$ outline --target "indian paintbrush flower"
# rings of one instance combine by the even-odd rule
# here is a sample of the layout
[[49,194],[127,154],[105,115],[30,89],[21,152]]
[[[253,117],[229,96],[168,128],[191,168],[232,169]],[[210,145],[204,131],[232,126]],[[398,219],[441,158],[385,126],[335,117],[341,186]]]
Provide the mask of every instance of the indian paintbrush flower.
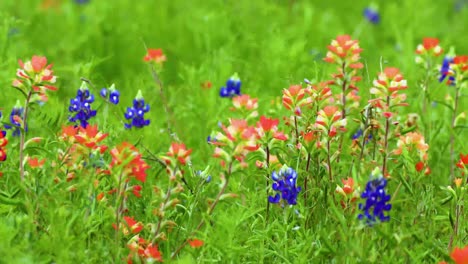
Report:
[[455,248],[450,255],[455,264],[467,264],[468,262],[468,246],[466,246],[463,248],[455,247]]
[[145,103],[145,101],[142,95],[141,90],[139,90],[137,95],[133,101],[133,105],[132,107],[128,107],[124,115],[127,120],[129,120],[129,123],[125,124],[125,128],[129,129],[133,127],[140,128],[147,126],[150,124],[150,120],[144,119],[144,114],[148,112],[150,109],[149,105]]
[[326,135],[331,138],[337,134],[338,130],[345,131],[345,127],[347,123],[347,119],[341,119],[342,115],[338,108],[336,106],[332,106],[328,105],[330,106],[326,106],[318,112],[317,118],[315,123],[315,127]]
[[105,139],[108,135],[107,133],[103,133],[99,131],[97,125],[89,125],[86,127],[79,126],[74,137],[76,141],[76,142],[83,146],[92,150],[96,150],[100,152],[101,154],[109,148],[105,145],[98,145],[98,142],[99,143]]
[[166,166],[166,170],[171,180],[176,180],[177,176],[182,177],[184,172],[179,167],[184,166],[190,161],[190,155],[193,149],[187,149],[185,144],[181,143],[173,142],[170,147],[168,152],[160,158],[165,162]]
[[406,100],[406,94],[400,94],[399,91],[404,90],[408,88],[407,83],[403,76],[397,68],[389,67],[384,69],[384,72],[379,73],[378,79],[373,81],[373,86],[370,91],[371,94],[375,95],[376,98],[368,101],[377,108],[381,109],[385,113],[383,113],[386,118],[390,118],[393,114],[389,110],[395,106],[407,106],[408,104],[403,102]]
[[[362,69],[364,65],[360,61],[360,54],[362,50],[359,46],[358,40],[352,40],[349,35],[342,35],[337,37],[336,40],[332,40],[332,44],[328,46],[328,51],[324,61],[337,65],[336,66],[337,73],[332,74],[334,81],[333,83],[341,88],[341,100],[340,100],[343,120],[346,116],[347,110],[349,106],[346,104],[346,100],[350,92],[358,90],[357,83],[363,78],[358,75],[358,70]],[[357,97],[351,95],[352,99]]]
[[88,124],[88,120],[96,115],[96,110],[91,110],[91,105],[94,101],[94,95],[90,93],[86,82],[82,82],[82,86],[78,89],[76,97],[71,99],[70,100],[69,112],[72,114],[69,118],[69,122],[79,122],[81,127],[87,128]]
[[230,119],[229,121],[230,123],[228,127],[221,125],[222,129],[224,133],[218,132],[215,136],[217,141],[211,143],[217,146],[215,150],[215,157],[220,157],[222,156],[228,159],[231,159],[228,157],[235,157],[239,155],[242,156],[248,152],[257,150],[260,146],[256,141],[257,135],[255,128],[248,125],[247,121],[242,119]]
[[460,154],[460,159],[456,165],[458,167],[461,169],[463,169],[468,168],[468,154],[464,155],[461,152]]
[[147,50],[147,54],[144,56],[143,60],[147,62],[153,62],[157,64],[162,65],[162,63],[166,61],[167,58],[166,57],[163,52],[161,48],[155,49],[151,49],[151,48]]
[[53,85],[56,81],[57,77],[53,75],[52,64],[47,65],[47,61],[46,57],[38,56],[34,55],[30,61],[22,62],[24,61],[20,60],[19,61],[20,68],[18,69],[16,74],[17,78],[13,81],[12,86],[18,89],[23,92],[26,97],[29,93],[38,94],[45,101],[47,90],[54,91],[58,89]]
[[358,62],[360,58],[360,54],[362,50],[359,46],[359,42],[356,40],[352,40],[349,35],[341,35],[337,36],[335,40],[332,40],[331,45],[328,46],[328,51],[325,59],[324,60],[329,63],[335,63],[341,65],[344,63],[348,66],[352,68],[362,68],[363,64]]
[[0,131],[0,161],[5,161],[7,157],[6,150],[6,146],[8,143],[8,139],[6,137],[6,131],[2,131],[4,130]]
[[292,85],[287,89],[283,89],[283,93],[282,100],[283,105],[286,109],[294,111],[295,116],[300,116],[302,111],[301,110],[302,107],[312,104],[313,102],[312,97],[308,96],[310,92],[308,89],[304,88],[300,85]]
[[117,170],[121,170],[122,175],[126,177],[133,177],[137,180],[144,183],[146,180],[146,170],[149,169],[149,165],[142,159],[142,156],[135,146],[126,142],[124,142],[118,146],[113,148],[110,152],[112,159],[110,166],[112,168],[116,168]]
[[415,165],[416,170],[419,172],[425,169],[425,174],[430,174],[430,169],[427,165],[428,156],[427,151],[428,153],[429,145],[424,141],[424,136],[419,133],[415,132],[410,132],[400,137],[397,143],[397,149],[392,152],[396,155],[401,155],[403,152],[403,150],[407,151],[411,154],[414,149],[417,152],[419,161]]
[[275,139],[283,141],[287,140],[287,136],[282,132],[279,132],[278,129],[279,120],[278,119],[274,119],[268,118],[264,116],[261,116],[256,128],[257,133],[257,137],[264,140],[267,145],[271,139]]
[[258,99],[256,98],[252,98],[248,95],[247,94],[243,94],[243,95],[236,96],[232,98],[233,106],[235,107],[231,108],[232,111],[236,110],[240,112],[241,112],[242,116],[246,118],[247,119],[254,118],[258,116],[257,107],[258,109]]
[[437,57],[438,56],[442,54],[443,50],[439,45],[439,40],[436,38],[433,38],[427,37],[423,39],[423,43],[418,45],[416,51],[417,55],[429,55]]
[[290,205],[297,205],[297,197],[301,189],[301,187],[296,186],[297,174],[295,170],[287,166],[283,166],[279,172],[273,171],[271,176],[273,180],[272,189],[277,192],[274,196],[269,196],[267,200],[271,203],[280,203],[282,201]]
[[343,187],[337,185],[335,192],[343,196],[343,200],[341,200],[341,204],[343,208],[346,208],[350,203],[354,202],[358,199],[360,195],[358,191],[358,188],[355,188],[355,183],[353,178],[349,177],[346,179],[341,179],[342,185]]

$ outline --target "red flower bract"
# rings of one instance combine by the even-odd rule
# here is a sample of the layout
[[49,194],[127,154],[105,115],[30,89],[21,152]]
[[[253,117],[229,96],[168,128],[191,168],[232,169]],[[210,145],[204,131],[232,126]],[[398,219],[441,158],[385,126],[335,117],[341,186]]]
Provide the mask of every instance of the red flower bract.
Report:
[[159,49],[151,49],[151,48],[147,50],[147,53],[144,57],[144,61],[148,62],[153,61],[159,64],[162,64],[165,60],[166,62],[166,57],[163,52],[162,49],[158,48]]
[[465,248],[460,248],[456,247],[452,252],[451,254],[451,258],[453,259],[456,264],[468,264],[468,246],[463,247]]
[[124,216],[124,219],[128,226],[132,232],[133,233],[139,233],[143,228],[143,224],[134,220],[134,218],[128,216]]
[[461,154],[460,155],[460,159],[456,165],[458,167],[462,169],[468,164],[468,154],[465,155]]
[[189,239],[188,241],[189,245],[193,248],[198,248],[202,246],[203,246],[204,242],[202,240],[196,239]]
[[141,155],[138,151],[131,143],[123,142],[122,144],[114,148],[110,151],[112,158],[111,165],[110,163],[111,168],[122,166],[122,173],[127,176],[133,176],[138,180],[142,182],[146,182],[146,171],[150,166],[143,160],[142,161]]
[[[89,125],[85,128],[84,128],[80,126],[78,130],[78,132],[74,137],[78,143],[87,147],[94,150],[98,149],[100,153],[102,153],[107,149],[107,145],[102,145],[98,146],[97,143],[98,143],[105,139],[108,135],[109,134],[105,134],[98,131],[97,125]],[[68,132],[73,133],[72,131],[68,131]]]

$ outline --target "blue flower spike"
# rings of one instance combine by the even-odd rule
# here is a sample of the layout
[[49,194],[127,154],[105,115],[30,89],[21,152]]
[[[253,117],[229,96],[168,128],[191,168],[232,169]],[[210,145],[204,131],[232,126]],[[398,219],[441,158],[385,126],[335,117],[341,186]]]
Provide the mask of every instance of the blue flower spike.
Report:
[[364,9],[363,14],[367,21],[368,20],[370,23],[375,24],[379,24],[380,22],[380,15],[378,12],[377,8],[373,7],[368,7]]
[[115,88],[115,84],[113,84],[108,88],[110,89],[104,88],[103,87],[100,91],[100,96],[107,100],[111,103],[117,105],[120,101],[120,92]]
[[367,225],[372,226],[378,222],[385,222],[390,220],[390,216],[384,214],[386,212],[391,210],[392,206],[389,202],[391,197],[387,194],[385,189],[387,185],[387,181],[382,175],[379,169],[377,168],[371,173],[371,178],[366,185],[365,191],[361,194],[361,198],[366,200],[364,203],[359,204],[359,210],[362,210],[362,213],[358,215],[358,219],[365,220]]
[[75,122],[79,121],[81,127],[86,128],[88,124],[88,120],[96,115],[96,110],[91,110],[91,104],[95,101],[94,95],[90,93],[86,82],[83,82],[78,90],[75,98],[70,99],[69,112],[72,114],[68,117],[70,122]]
[[[21,132],[21,128],[23,123],[24,113],[24,109],[21,105],[19,100],[18,99],[10,114],[10,120],[9,120],[12,125],[8,125],[6,124],[3,126],[7,129],[14,129],[13,133],[11,134],[14,136],[19,136]],[[27,127],[26,125],[25,131],[27,131]]]
[[449,76],[450,70],[451,72],[450,64],[453,63],[453,57],[449,56],[445,56],[443,60],[443,61],[442,65],[440,69],[440,73],[439,82],[443,82],[447,77],[448,75],[448,83],[451,85],[455,85],[455,78],[453,75]]
[[220,96],[223,97],[230,97],[237,96],[241,94],[240,92],[241,86],[241,81],[237,73],[236,73],[233,75],[227,80],[226,85],[226,86],[221,87],[220,92]]
[[149,105],[145,103],[141,90],[139,90],[137,94],[137,95],[133,101],[133,105],[132,107],[128,107],[124,115],[127,120],[129,120],[129,123],[125,124],[125,128],[129,129],[133,127],[137,128],[141,128],[150,124],[150,120],[144,119],[144,114],[148,112],[150,109]]
[[283,165],[278,174],[275,170],[271,175],[273,180],[272,189],[277,192],[275,196],[269,196],[267,200],[271,203],[279,203],[283,200],[282,207],[286,203],[290,205],[297,205],[297,198],[299,191],[300,193],[301,187],[296,187],[297,176],[297,172],[291,168]]

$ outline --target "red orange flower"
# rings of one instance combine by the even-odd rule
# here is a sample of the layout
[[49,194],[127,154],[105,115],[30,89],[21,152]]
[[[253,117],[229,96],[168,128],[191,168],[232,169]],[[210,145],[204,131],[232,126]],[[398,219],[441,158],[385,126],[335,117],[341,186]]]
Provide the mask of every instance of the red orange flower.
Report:
[[230,125],[228,126],[220,125],[224,133],[218,132],[215,136],[215,141],[211,142],[212,144],[217,146],[217,147],[213,156],[217,158],[221,158],[225,161],[231,162],[233,157],[237,159],[242,163],[244,158],[248,152],[252,151],[256,151],[261,146],[257,142],[257,133],[254,127],[249,126],[246,120],[242,119],[229,119]]
[[128,216],[124,216],[124,219],[128,227],[129,229],[130,227],[131,232],[137,234],[135,233],[139,233],[143,228],[144,227],[142,223],[141,222],[137,222],[134,218]]
[[54,91],[58,89],[53,85],[56,81],[57,77],[53,75],[53,71],[51,70],[52,64],[47,65],[47,61],[46,57],[38,56],[34,55],[30,61],[23,62],[22,60],[19,60],[19,64],[21,68],[17,70],[17,78],[12,82],[13,87],[23,90],[25,92],[29,92],[31,88],[35,92],[36,92],[45,97],[45,92],[48,90]]
[[456,247],[452,252],[451,254],[451,258],[453,259],[456,264],[468,264],[468,246],[463,247],[465,248],[460,248]]
[[283,91],[283,95],[282,100],[284,107],[289,110],[294,110],[294,111],[296,115],[300,116],[301,112],[301,107],[312,104],[313,100],[310,96],[305,97],[309,92],[310,91],[304,88],[300,85],[291,85],[288,89],[284,89]]
[[116,168],[122,166],[122,173],[126,176],[131,176],[142,182],[146,182],[146,171],[150,166],[142,159],[141,155],[138,151],[131,143],[123,142],[122,144],[114,148],[110,151],[112,158],[110,166],[112,168]]
[[212,88],[212,84],[211,82],[207,80],[207,81],[202,82],[200,85],[203,89],[207,90]]
[[330,137],[334,137],[337,133],[337,129],[344,131],[347,123],[346,119],[341,119],[341,111],[335,106],[331,106],[329,105],[320,110],[316,119],[315,126],[317,129],[322,131]]
[[328,52],[324,60],[330,63],[336,63],[340,64],[345,63],[351,66],[355,62],[354,68],[362,68],[362,63],[357,63],[356,62],[360,59],[360,54],[362,50],[359,46],[359,42],[356,40],[352,40],[349,35],[341,35],[337,36],[335,40],[332,40],[331,45],[328,46]]
[[[107,149],[107,145],[102,145],[98,146],[97,143],[98,143],[105,139],[108,135],[103,133],[99,132],[97,125],[89,125],[85,128],[84,128],[80,126],[78,129],[77,134],[74,135],[74,137],[78,143],[87,147],[94,150],[98,149],[101,154]],[[73,133],[72,131],[68,131],[69,133]]]
[[441,47],[439,45],[439,40],[436,38],[434,38],[427,37],[423,39],[423,43],[418,45],[416,51],[416,53],[421,55],[426,54],[437,56],[441,55],[443,51]]
[[337,185],[335,192],[343,196],[344,200],[340,201],[343,208],[347,208],[346,207],[348,203],[356,201],[359,196],[360,196],[359,192],[355,187],[355,183],[353,178],[349,177],[346,179],[341,179],[343,186],[344,187]]
[[458,167],[462,169],[464,169],[468,163],[468,154],[464,155],[460,153],[460,159],[456,165]]
[[264,116],[261,116],[256,129],[258,138],[262,138],[266,137],[267,142],[268,141],[272,138],[274,138],[280,140],[287,140],[287,136],[283,133],[282,132],[278,132],[278,127],[279,121],[278,119],[274,119],[268,118]]
[[196,239],[189,239],[188,241],[189,245],[193,248],[198,248],[202,246],[203,246],[204,242],[202,240]]
[[41,160],[40,161],[37,157],[31,158],[29,157],[27,160],[28,163],[31,168],[42,168],[46,160],[45,158]]
[[4,131],[0,131],[0,161],[5,161],[7,156],[6,153],[6,148],[5,148],[8,143],[8,141],[6,137],[6,132]]
[[[185,165],[190,158],[191,157],[189,157],[192,151],[192,149],[187,149],[185,145],[186,144],[181,143],[173,142],[170,147],[169,151],[167,152],[167,156],[170,157],[175,158],[181,165]],[[170,159],[165,159],[166,163],[170,163]]]
[[163,52],[162,49],[158,48],[159,49],[151,49],[151,48],[147,50],[147,54],[144,57],[144,61],[148,62],[153,61],[157,63],[158,64],[162,64],[165,60],[166,62],[166,57]]

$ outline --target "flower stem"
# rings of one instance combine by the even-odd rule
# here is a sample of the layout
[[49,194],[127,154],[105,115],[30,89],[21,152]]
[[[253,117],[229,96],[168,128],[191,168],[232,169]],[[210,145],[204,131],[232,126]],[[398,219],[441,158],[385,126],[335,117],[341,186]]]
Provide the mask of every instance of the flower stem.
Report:
[[[123,190],[122,183],[123,173],[121,172],[119,173],[118,182],[118,190],[116,199],[115,204],[115,212],[116,224],[115,241],[117,244],[117,248],[120,248],[120,223],[121,207],[123,203],[123,197],[122,199],[123,193],[122,195],[124,188]],[[116,256],[117,260],[118,256]]]
[[330,147],[330,140],[331,139],[327,140],[327,159],[328,171],[330,182],[331,182],[335,181],[333,180],[333,176],[331,164],[331,160]]
[[30,91],[27,96],[25,103],[24,110],[23,127],[23,131],[21,131],[20,136],[20,144],[19,157],[20,165],[19,167],[20,171],[20,175],[21,181],[24,181],[25,174],[24,167],[24,149],[27,124],[27,120],[29,107],[30,100],[32,95],[32,91]]
[[[154,236],[152,240],[152,243],[154,243],[158,236],[160,232],[161,227],[163,220],[163,216],[160,214],[158,218],[158,223]],[[168,190],[167,190],[165,199],[162,205],[163,211],[169,201],[169,199],[171,195],[171,187],[169,186]]]
[[458,235],[459,223],[461,212],[462,214],[463,206],[458,204],[457,203],[455,210],[456,217],[453,229],[453,232],[450,238],[450,240],[448,246],[448,250],[449,252],[452,251],[452,248],[454,240]]
[[387,153],[388,143],[389,125],[389,120],[387,117],[386,122],[385,128],[384,145],[383,162],[382,171],[385,176],[387,164]]
[[304,196],[303,194],[304,200],[304,204],[306,208],[307,206],[307,198],[308,186],[307,188],[308,182],[309,171],[311,158],[311,153],[309,152],[307,157],[306,168],[306,174],[304,178]]
[[[389,118],[386,118],[385,127],[384,144],[383,161],[382,172],[385,176],[386,172],[387,162],[387,156],[388,156],[387,152],[388,146],[388,138],[390,122],[389,123]],[[387,96],[387,106],[390,107],[390,98],[391,97]]]
[[268,144],[266,146],[266,167],[267,171],[266,180],[266,195],[267,199],[266,214],[266,221],[264,222],[268,223],[270,207],[270,203],[268,199],[268,187],[270,183],[270,181],[269,176],[270,178],[269,171],[269,166],[270,152]]
[[[211,205],[208,211],[208,216],[210,216],[213,212],[221,197],[224,193],[225,192],[228,185],[230,176],[232,172],[231,173],[232,167],[232,161],[229,165],[227,174],[223,185],[216,197],[214,202]],[[171,255],[171,259],[174,259],[185,246],[188,242],[187,238]],[[202,219],[197,226],[194,231],[191,232],[190,237],[192,236],[204,226],[205,221]]]
[[343,79],[342,90],[342,114],[341,119],[345,119],[346,117],[346,99],[347,81],[347,76],[345,72],[345,69],[346,65],[344,62],[342,65],[342,73],[344,77]]
[[294,115],[294,122],[295,128],[296,144],[296,148],[299,143],[299,134],[297,121],[297,117],[298,116]]
[[452,117],[451,124],[452,131],[450,139],[450,159],[451,157],[450,168],[451,178],[453,181],[454,177],[454,169],[455,163],[454,165],[455,157],[455,134],[454,136],[455,123],[457,115],[459,100],[460,94],[460,90],[458,87],[455,92],[455,97],[453,113]]
[[167,120],[167,130],[170,137],[171,138],[173,138],[177,140],[177,135],[171,128],[171,122],[173,126],[174,124],[174,115],[169,105],[164,93],[163,84],[158,75],[153,65],[151,65],[151,71],[153,79],[158,86],[159,86],[159,90],[160,96],[164,110],[166,114]]

